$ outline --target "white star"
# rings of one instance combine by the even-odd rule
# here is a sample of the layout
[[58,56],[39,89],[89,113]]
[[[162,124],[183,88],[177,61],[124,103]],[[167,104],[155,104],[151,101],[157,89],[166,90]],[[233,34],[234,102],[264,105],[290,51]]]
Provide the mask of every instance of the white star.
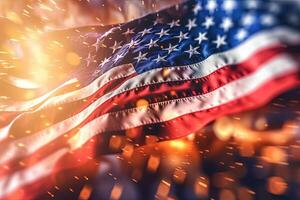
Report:
[[236,2],[233,0],[225,0],[223,4],[223,7],[225,11],[229,13],[233,11],[236,6]]
[[140,42],[141,41],[137,40],[132,39],[127,45],[130,47],[128,48],[131,48],[137,46]]
[[256,0],[250,0],[245,2],[247,2],[247,4],[246,4],[248,8],[253,9],[260,7],[259,6],[259,2]]
[[168,51],[168,55],[169,54],[174,51],[178,51],[179,50],[175,47],[179,46],[177,45],[172,46],[169,42],[169,47],[162,50],[167,50]]
[[97,53],[102,42],[98,37],[96,41],[92,46],[94,46],[96,49],[96,51]]
[[208,40],[208,38],[206,36],[207,32],[201,33],[200,31],[199,34],[197,38],[194,40],[198,41],[198,42],[200,45],[203,40]]
[[157,62],[155,63],[164,62],[162,61],[166,62],[165,58],[168,56],[163,56],[157,55],[159,56],[155,59],[153,60]]
[[109,48],[111,48],[113,52],[111,53],[114,53],[117,49],[121,48],[121,44],[120,46],[121,42],[118,43],[116,40],[114,44],[112,47]]
[[120,59],[124,57],[125,56],[121,54],[117,54],[116,59],[115,57],[114,62],[116,62]]
[[212,17],[207,17],[206,16],[205,21],[204,23],[201,24],[207,28],[205,29],[209,29],[209,27],[214,25],[214,22]]
[[107,63],[110,61],[111,57],[107,58],[103,58],[105,59],[101,62],[99,66],[102,67]]
[[154,25],[161,24],[163,21],[163,19],[158,16],[157,16],[154,22]]
[[179,38],[179,42],[180,42],[184,39],[188,39],[188,35],[187,37],[188,33],[183,33],[181,30],[180,33],[177,37],[176,35],[175,38]]
[[156,35],[159,35],[159,39],[160,38],[166,35],[169,35],[168,31],[169,33],[169,30],[164,30],[163,27],[159,33],[156,33]]
[[172,28],[176,26],[180,26],[179,22],[181,21],[179,20],[171,20],[173,21],[167,24],[171,27],[169,28]]
[[217,4],[215,0],[209,0],[206,6],[206,9],[209,10],[210,13],[214,12],[217,7]]
[[193,9],[194,16],[195,14],[196,16],[201,9],[202,11],[202,8],[200,4],[198,2]]
[[269,11],[273,12],[274,13],[279,13],[281,11],[281,7],[278,5],[281,5],[276,2],[269,2]]
[[266,14],[268,15],[263,15],[261,18],[261,22],[263,25],[270,26],[274,24],[275,22],[275,18],[271,15]]
[[217,39],[214,41],[212,42],[215,43],[217,45],[217,49],[218,48],[223,45],[226,45],[227,44],[225,40],[226,40],[226,36],[223,36],[217,35]]
[[140,35],[143,36],[147,34],[151,33],[151,29],[153,28],[149,28],[149,29],[146,28],[142,31],[138,33],[142,34]]
[[133,59],[137,60],[137,64],[138,63],[143,60],[147,60],[146,55],[148,54],[146,53],[142,54],[142,52],[139,52],[139,55]]
[[242,40],[246,37],[248,33],[247,32],[245,29],[240,29],[237,33],[235,37],[236,39],[241,41]]
[[192,48],[194,47],[191,45],[190,44],[189,49],[190,50],[184,51],[189,54],[189,58],[190,58],[194,55],[196,54],[200,54],[197,50],[199,47]]
[[226,32],[233,26],[233,23],[231,19],[227,17],[225,18],[224,18],[221,25],[219,26],[224,29],[225,33]]
[[187,27],[189,31],[194,27],[197,27],[196,22],[196,18],[192,19],[188,19],[188,24],[185,26]]
[[126,36],[134,33],[134,29],[127,28],[126,32],[122,33],[123,35],[127,35]]
[[151,39],[149,43],[144,46],[148,46],[148,50],[149,49],[153,47],[158,46],[157,44],[158,40],[153,40]]
[[91,56],[93,55],[89,52],[88,57],[85,59],[87,63],[87,67],[88,66],[93,62],[95,62],[95,55]]
[[255,19],[253,15],[251,14],[246,14],[242,19],[242,24],[245,26],[249,26],[254,23]]

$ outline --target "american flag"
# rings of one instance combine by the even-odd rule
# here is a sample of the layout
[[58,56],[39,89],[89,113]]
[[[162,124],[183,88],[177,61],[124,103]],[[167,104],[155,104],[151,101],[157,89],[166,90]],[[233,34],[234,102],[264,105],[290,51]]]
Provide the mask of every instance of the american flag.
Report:
[[[300,20],[299,4],[292,2],[278,1],[192,0],[186,2],[126,23],[115,25],[102,32],[95,28],[90,31],[83,31],[80,36],[75,34],[67,38],[82,57],[80,69],[71,75],[70,79],[37,98],[29,101],[11,102],[1,105],[1,123],[0,136],[1,140],[0,151],[0,199],[6,199],[21,189],[27,195],[23,197],[30,199],[54,186],[51,176],[60,171],[81,166],[89,160],[100,154],[112,136],[134,133],[134,143],[144,144],[148,136],[155,136],[161,141],[185,136],[201,128],[218,117],[258,107],[266,103],[279,94],[291,88],[299,86]],[[51,122],[44,121],[51,118]]]

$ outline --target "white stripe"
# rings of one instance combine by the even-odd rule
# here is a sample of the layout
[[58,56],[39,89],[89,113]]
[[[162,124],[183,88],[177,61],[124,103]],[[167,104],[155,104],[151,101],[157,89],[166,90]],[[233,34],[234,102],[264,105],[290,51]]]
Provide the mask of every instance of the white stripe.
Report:
[[18,88],[25,89],[36,89],[41,88],[41,85],[36,82],[35,82],[31,80],[26,79],[14,76],[8,76],[7,80],[5,80],[5,81],[14,86]]
[[0,142],[5,139],[7,138],[9,131],[10,126],[4,126],[6,127],[1,127],[0,130]]
[[[0,164],[1,164],[13,158],[28,155],[60,136],[76,127],[78,125],[85,119],[98,107],[102,105],[105,101],[118,94],[130,85],[134,87],[136,85],[135,81],[130,80],[127,84],[122,85],[119,89],[107,94],[100,98],[80,113],[69,118],[48,128],[28,136],[12,142],[8,144],[3,144],[0,148],[1,155],[0,160]],[[207,109],[209,105],[212,107],[225,103],[221,101],[227,102],[247,92],[247,89],[250,90],[259,86],[261,83],[279,75],[288,73],[292,70],[296,70],[297,63],[294,60],[287,56],[282,55],[273,59],[261,67],[264,67],[248,77],[226,85],[210,93],[191,98],[194,101],[199,101],[196,108]],[[134,117],[132,121],[130,116],[127,116],[126,112],[106,114],[97,119],[102,122],[97,124],[101,130],[100,133],[104,130],[109,131],[114,127],[118,130],[121,126],[125,128],[133,127],[140,123],[141,124],[145,123],[144,116],[145,118],[144,111],[137,112],[131,109],[127,112],[132,112],[132,115],[139,115]],[[188,111],[191,105],[183,103],[187,100],[177,100],[182,101],[184,110]],[[149,119],[153,119],[152,123],[157,121],[159,119],[153,117],[149,111]],[[19,143],[23,144],[25,147],[21,149],[17,147]],[[163,113],[168,113],[170,107],[166,107]],[[233,90],[230,90],[233,84],[235,86]],[[251,83],[250,85],[244,84],[244,82]],[[92,133],[92,129],[91,132],[87,131],[87,135]],[[124,117],[125,121],[120,119],[120,117]],[[165,115],[162,115],[162,120],[164,120]],[[232,95],[235,91],[238,95]],[[86,126],[91,127],[90,123]],[[166,102],[162,102],[162,104],[166,104]],[[184,106],[188,106],[185,109]],[[177,106],[182,107],[178,104]],[[224,95],[224,90],[226,91]]]
[[80,130],[75,136],[78,140],[69,140],[72,150],[81,146],[91,138],[97,134],[112,131],[117,131],[124,130],[144,125],[167,121],[180,116],[216,107],[247,95],[253,92],[267,82],[275,78],[283,76],[299,70],[298,64],[291,58],[285,55],[278,57],[265,64],[258,70],[254,73],[223,86],[209,93],[197,96],[161,102],[151,104],[146,108],[136,108],[105,114],[93,120],[80,129]]
[[[240,45],[230,50],[212,55],[205,60],[192,65],[186,66],[169,67],[169,71],[176,71],[189,68],[193,71],[196,69],[199,76],[206,76],[226,65],[240,63],[259,50],[278,44],[288,45],[300,42],[300,34],[292,29],[280,27],[273,30],[263,31],[256,34]],[[39,109],[42,109],[46,107],[70,102],[86,98],[95,92],[107,82],[107,80],[111,80],[116,74],[111,75],[111,73],[117,73],[117,77],[124,77],[134,73],[134,68],[132,67],[124,69],[124,66],[120,66],[107,72],[101,77],[98,78],[89,85],[79,90],[62,95],[53,97],[47,100]],[[166,78],[157,78],[161,71],[161,69],[154,69],[139,75],[139,79],[144,80],[144,83],[140,83],[139,85],[143,85],[151,83],[151,81],[156,80],[156,82],[164,81]],[[21,103],[6,107],[1,110],[10,111],[21,111],[28,110],[31,106],[24,106]]]
[[[129,76],[135,72],[132,64],[127,64],[111,69],[109,72],[102,75],[95,81],[91,84],[79,90],[77,90],[55,97],[50,98],[33,111],[29,111],[22,113],[18,115],[12,120],[10,122],[5,128],[0,129],[0,142],[1,140],[1,135],[7,136],[10,129],[13,124],[19,119],[23,116],[27,114],[36,112],[45,108],[51,105],[55,105],[59,103],[62,103],[76,101],[78,96],[84,97],[89,95],[90,90],[96,91],[108,82],[113,81],[119,79],[123,77]],[[53,91],[42,97],[33,101],[31,101],[32,105],[31,106],[29,101],[24,104],[12,104],[6,107],[0,108],[0,111],[12,111],[12,109],[23,110],[29,109],[33,106],[38,104],[42,102],[61,88],[73,82],[69,81],[57,88]]]
[[69,152],[67,148],[63,148],[65,149],[61,149],[47,157],[33,166],[30,167],[21,171],[16,172],[10,175],[4,177],[0,179],[0,198],[5,196],[12,192],[18,188],[19,188],[26,185],[38,180],[51,174],[52,171],[54,166],[60,157],[61,158],[65,153]]
[[73,79],[65,83],[49,93],[36,99],[24,102],[18,102],[8,105],[4,107],[0,107],[0,111],[27,111],[31,108],[41,103],[49,98],[46,102],[39,106],[39,110],[48,106],[57,105],[55,104],[76,101],[79,96],[81,100],[82,99],[89,96],[94,93],[91,91],[96,91],[104,85],[111,81],[124,77],[128,76],[136,72],[131,64],[126,64],[113,68],[99,77],[89,85],[78,90],[77,90],[61,95],[48,98],[53,94],[60,89],[67,85],[75,82]]
[[3,111],[21,111],[28,110],[34,106],[44,101],[48,98],[53,94],[62,88],[73,83],[77,82],[77,79],[74,78],[74,79],[69,80],[64,83],[58,87],[54,89],[46,94],[38,98],[33,100],[25,101],[18,103],[13,103],[9,105],[0,105],[0,112]]

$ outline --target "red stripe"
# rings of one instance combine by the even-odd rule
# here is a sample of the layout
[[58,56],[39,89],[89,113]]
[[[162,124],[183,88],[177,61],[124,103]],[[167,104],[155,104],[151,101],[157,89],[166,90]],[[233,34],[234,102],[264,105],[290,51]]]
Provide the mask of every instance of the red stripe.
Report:
[[[265,104],[275,96],[295,86],[300,86],[299,75],[295,73],[272,80],[268,82],[251,94],[222,105],[216,108],[208,109],[207,110],[188,114],[166,122],[147,125],[139,128],[142,129],[141,133],[150,134],[157,133],[165,139],[173,139],[185,136],[190,133],[195,132],[208,123],[220,116],[231,114],[259,107]],[[60,159],[53,171],[52,175],[47,177],[46,179],[38,180],[32,184],[28,184],[18,190],[24,189],[26,192],[30,191],[31,196],[27,199],[34,198],[34,196],[46,191],[45,189],[55,185],[53,181],[51,181],[57,174],[65,170],[79,167],[86,164],[91,159],[95,158],[95,152],[97,147],[101,145],[95,143],[95,141],[103,140],[102,134],[95,136],[79,149],[78,149],[71,154],[67,154]],[[111,132],[110,135],[118,134],[121,132],[116,133]],[[11,192],[12,195],[17,193]],[[124,131],[120,134],[124,135]]]
[[[139,90],[130,90],[110,99],[93,111],[93,113],[84,120],[78,127],[67,133],[69,137],[63,136],[59,137],[49,144],[41,148],[31,155],[24,158],[17,158],[5,164],[5,168],[0,169],[0,177],[13,172],[23,167],[18,164],[21,160],[26,166],[30,166],[49,154],[49,152],[55,151],[57,149],[67,145],[67,140],[75,134],[79,128],[101,115],[110,112],[115,111],[117,107],[119,109],[123,109],[125,105],[129,107],[135,107],[135,102],[141,98],[146,99],[151,103],[167,99],[156,99],[161,96],[168,96],[168,100],[197,95],[210,92],[234,80],[236,80],[253,72],[259,68],[264,63],[281,53],[285,48],[280,47],[278,48],[273,48],[263,53],[259,52],[252,58],[238,65],[226,66],[207,76],[199,79],[184,81],[179,82],[177,85],[166,83],[155,84],[139,88]],[[171,91],[175,91],[177,95],[173,95]],[[115,106],[115,103],[121,104],[121,106]],[[30,122],[30,118],[24,122]],[[199,91],[195,93],[196,89]],[[95,97],[98,94],[94,94]],[[133,102],[133,104],[129,103]]]
[[[98,96],[102,96],[107,93],[112,91],[117,88],[126,81],[137,75],[132,73],[132,75],[115,80],[107,83],[102,87],[94,94],[87,99],[69,103],[66,105],[61,105],[54,107],[44,109],[40,111],[28,113],[25,112],[22,117],[18,118],[11,127],[9,131],[9,135],[13,136],[13,139],[19,138],[29,135],[25,132],[28,130],[32,133],[39,131],[45,128],[45,124],[50,121],[52,125],[53,124],[68,118],[75,114],[79,113],[96,100]],[[41,123],[37,123],[33,127],[31,123],[32,121],[36,121]],[[62,106],[62,110],[57,109]],[[3,142],[8,142],[12,139],[8,139],[8,141]],[[16,117],[16,114],[12,116],[12,117]],[[13,113],[11,112],[5,112],[8,113]]]
[[[236,80],[256,70],[264,63],[283,52],[294,51],[293,47],[287,48],[279,45],[259,51],[250,58],[243,62],[237,65],[224,66],[208,76],[199,79],[184,81],[177,81],[164,84],[158,83],[149,85],[128,91],[122,93],[105,102],[97,112],[98,115],[122,109],[135,107],[135,104],[138,98],[144,98],[150,103],[178,98],[188,96],[204,94],[212,91],[234,80]],[[34,126],[30,126],[31,132],[36,132],[45,128],[45,124],[40,116],[44,114],[44,119],[50,120],[52,124],[56,123],[72,116],[80,112],[86,108],[96,100],[108,92],[117,88],[128,79],[136,77],[136,73],[131,76],[111,82],[105,85],[88,98],[86,98],[86,103],[81,100],[62,105],[64,110],[59,111],[57,107],[44,109],[41,111],[26,114],[17,120],[13,125],[9,132],[17,138],[28,135],[25,131],[31,121],[42,121]],[[182,73],[182,69],[178,68],[179,74]],[[175,95],[173,91],[177,91]]]
[[186,136],[187,133],[191,133],[199,129],[208,123],[222,116],[241,112],[257,108],[262,106],[266,104],[271,100],[280,94],[294,87],[299,87],[300,85],[299,73],[294,73],[289,75],[282,77],[274,79],[266,83],[254,92],[241,98],[235,100],[217,107],[203,111],[192,113],[194,114],[189,114],[164,123],[165,127],[161,131],[162,135],[160,136],[174,139],[179,137]]
[[[184,115],[171,120],[160,123],[156,123],[140,126],[142,127],[133,128],[135,132],[140,133],[140,138],[136,139],[142,139],[146,135],[152,135],[155,133],[162,140],[166,140],[179,138],[187,135],[200,129],[210,122],[221,116],[228,115],[257,108],[262,106],[266,104],[271,100],[283,92],[296,87],[300,87],[300,76],[299,72],[295,72],[285,76],[273,79],[269,81],[250,94],[221,105],[217,107],[196,112]],[[106,134],[110,136],[113,135],[125,135],[127,131],[131,131],[130,129],[125,131],[107,132]],[[100,134],[90,139],[96,141],[98,136],[102,140],[104,134]]]
[[284,49],[279,48],[275,48],[265,52],[259,52],[252,57],[241,64],[235,65],[226,66],[207,76],[198,79],[165,83],[152,84],[124,92],[113,97],[108,100],[96,109],[93,112],[89,117],[83,121],[79,127],[81,127],[90,121],[97,117],[106,113],[112,112],[120,110],[134,108],[136,103],[140,99],[146,99],[150,103],[154,103],[167,100],[170,100],[209,93],[235,80],[237,80],[250,74],[254,72],[258,69],[264,64],[276,56],[280,55]]

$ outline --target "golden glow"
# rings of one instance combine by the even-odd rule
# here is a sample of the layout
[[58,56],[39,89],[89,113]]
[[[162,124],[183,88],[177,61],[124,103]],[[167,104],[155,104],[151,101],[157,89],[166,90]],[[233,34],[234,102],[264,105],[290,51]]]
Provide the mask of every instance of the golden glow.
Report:
[[262,158],[266,161],[270,163],[281,164],[285,163],[287,158],[286,152],[280,148],[275,146],[266,146],[268,147],[264,147],[262,151]]
[[234,200],[236,199],[234,194],[231,190],[225,189],[221,191],[219,199],[222,200]]
[[158,139],[157,136],[151,135],[147,135],[146,138],[146,144],[153,144],[157,143]]
[[267,184],[267,188],[269,192],[273,194],[278,195],[284,194],[287,189],[287,184],[285,180],[283,178],[279,177],[270,177],[268,180]]
[[20,88],[29,89],[36,89],[41,87],[41,85],[37,83],[32,81],[33,80],[24,79],[17,77],[11,76],[9,77],[8,78],[8,79],[12,85],[14,85]]
[[6,11],[5,16],[6,18],[14,22],[14,23],[21,24],[23,23],[23,21],[18,14],[12,11]]
[[125,147],[123,148],[123,152],[122,153],[124,157],[128,159],[129,158],[131,157],[134,151],[134,149],[133,145],[129,144],[125,145]]
[[196,180],[194,185],[194,189],[195,193],[197,196],[197,197],[202,198],[206,198],[208,196],[209,188],[209,180],[208,178],[203,176],[199,176]]
[[164,68],[163,71],[163,76],[166,77],[170,75],[171,70],[167,68]]
[[42,83],[44,84],[48,82],[50,77],[49,75],[48,68],[50,64],[50,58],[48,54],[44,51],[44,45],[43,47],[42,42],[40,39],[41,32],[38,31],[40,30],[36,30],[28,29],[27,32],[25,42],[26,46],[29,47],[28,49],[30,57],[28,58],[29,64],[29,69],[31,72],[32,77],[33,81],[37,81],[38,83]]
[[28,91],[27,93],[26,91],[24,98],[27,99],[33,99],[31,98],[35,97],[35,92],[33,91]]
[[92,190],[92,189],[89,185],[85,185],[81,191],[79,195],[79,199],[84,200],[88,200],[91,194]]
[[122,142],[122,137],[120,136],[113,135],[110,139],[109,146],[112,150],[116,150],[120,149]]
[[111,192],[110,199],[113,200],[119,200],[121,197],[123,191],[123,187],[119,184],[115,184]]
[[244,143],[245,142],[255,143],[262,142],[270,143],[276,145],[280,145],[285,144],[295,137],[297,132],[297,130],[293,123],[287,122],[284,124],[283,128],[278,130],[262,131],[256,131],[250,128],[246,127],[239,122],[235,122],[234,124],[233,122],[234,128],[234,139],[238,142]]
[[187,148],[187,143],[185,141],[181,140],[171,140],[173,141],[169,141],[171,142],[169,143],[171,147],[172,147],[179,150],[183,150]]
[[141,99],[137,101],[136,106],[140,108],[147,108],[149,106],[149,102],[148,101],[144,99]]
[[238,193],[238,199],[245,200],[251,200],[253,199],[252,194],[253,196],[253,192],[249,190],[250,189],[244,187],[240,187],[238,190],[237,195]]
[[[69,139],[68,142],[70,146],[71,150],[73,150],[79,148],[81,145],[81,140],[84,134],[81,133],[81,131],[79,131]],[[66,134],[63,136],[68,137],[68,135]]]
[[215,132],[217,137],[221,140],[228,140],[232,135],[234,131],[234,127],[232,123],[230,118],[226,117],[225,117],[218,119],[215,123],[213,127],[213,128]]
[[160,157],[156,156],[153,156],[151,155],[148,161],[147,167],[148,171],[155,172],[159,166],[160,162]]
[[81,61],[81,57],[77,54],[74,52],[68,52],[66,55],[66,59],[67,63],[73,66],[77,66],[80,65]]
[[137,128],[131,128],[133,129],[126,130],[126,136],[133,139],[134,138],[138,137],[140,135],[141,131],[141,129]]
[[258,118],[255,122],[255,128],[258,130],[262,130],[266,129],[268,125],[267,126],[267,121],[265,117],[262,117]]
[[239,148],[239,149],[241,156],[248,157],[250,157],[254,155],[255,151],[253,144],[249,142],[245,142],[241,144]]
[[193,141],[195,139],[195,135],[196,134],[192,133],[188,135],[187,138],[189,141]]

